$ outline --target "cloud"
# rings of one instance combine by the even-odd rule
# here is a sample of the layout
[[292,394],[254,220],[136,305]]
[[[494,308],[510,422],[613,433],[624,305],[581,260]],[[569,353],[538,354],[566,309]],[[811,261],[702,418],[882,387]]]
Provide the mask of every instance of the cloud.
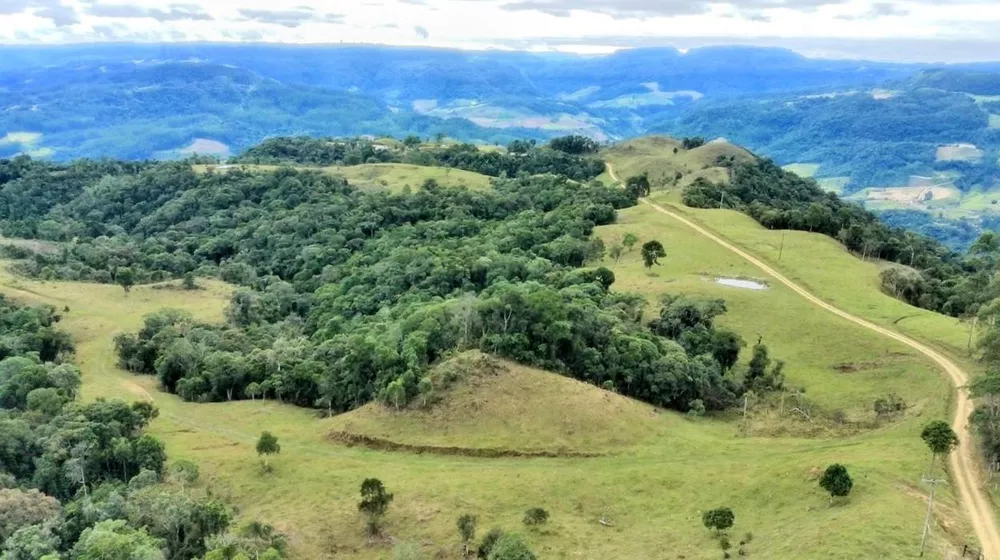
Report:
[[167,9],[145,8],[140,6],[121,4],[94,4],[85,9],[85,13],[97,17],[134,19],[139,18],[150,18],[160,21],[176,21],[193,20],[206,21],[213,20],[212,16],[196,5],[190,4],[170,4]]
[[837,19],[848,21],[873,20],[884,17],[903,16],[909,15],[910,11],[889,2],[877,2],[872,4],[870,9],[860,14],[844,14],[836,16]]
[[647,18],[705,14],[710,12],[713,4],[729,4],[741,10],[755,10],[781,8],[812,10],[821,6],[842,4],[848,0],[663,0],[515,0],[502,5],[503,9],[509,11],[537,11],[560,17],[570,17],[573,11],[583,11],[601,13],[617,18]]
[[80,22],[80,18],[75,8],[64,5],[58,2],[53,2],[48,5],[34,11],[34,15],[43,18],[51,20],[56,27],[63,27],[73,25]]
[[292,28],[296,27],[308,22],[315,22],[339,24],[343,22],[344,16],[337,14],[317,14],[314,9],[307,6],[301,6],[293,9],[283,10],[240,9],[238,13],[246,19],[268,24],[272,24]]
[[0,0],[0,15],[8,15],[20,13],[26,10],[30,6],[34,5],[34,3],[27,0]]
[[414,26],[414,31],[420,38],[425,39],[429,39],[430,35],[428,31],[425,27],[417,25],[418,26]]
[[50,20],[58,27],[62,27],[75,24],[80,22],[79,16],[74,7],[64,5],[58,0],[0,0],[0,15],[10,15],[22,13],[30,9],[35,16]]

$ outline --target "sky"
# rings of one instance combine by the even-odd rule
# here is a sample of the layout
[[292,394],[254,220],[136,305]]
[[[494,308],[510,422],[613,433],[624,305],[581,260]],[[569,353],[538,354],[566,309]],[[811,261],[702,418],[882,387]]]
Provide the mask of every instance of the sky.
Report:
[[1000,59],[1000,0],[537,0],[293,0],[287,3],[263,0],[0,0],[0,44],[52,44],[94,42],[263,42],[328,44],[367,43],[477,49],[508,49],[596,54],[640,46],[671,46],[687,48],[713,44],[740,44],[788,47],[810,56],[904,61],[957,62]]

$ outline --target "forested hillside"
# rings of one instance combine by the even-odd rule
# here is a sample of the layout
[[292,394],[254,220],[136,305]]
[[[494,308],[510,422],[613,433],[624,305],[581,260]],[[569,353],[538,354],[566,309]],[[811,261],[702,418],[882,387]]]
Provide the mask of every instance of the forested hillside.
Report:
[[164,443],[144,431],[159,412],[151,403],[115,401],[79,402],[81,373],[72,363],[74,343],[57,327],[62,315],[72,310],[21,306],[0,295],[0,467],[0,555],[6,559],[112,558],[185,559],[198,557],[227,558],[232,552],[277,560],[283,557],[285,537],[259,522],[253,530],[231,528],[234,511],[226,503],[199,490],[185,489],[200,477],[197,464],[182,460],[168,463]]
[[[200,325],[172,312],[150,317],[138,335],[123,335],[116,341],[122,364],[137,373],[158,375],[163,387],[190,400],[230,400],[262,395],[331,410],[348,410],[376,398],[405,402],[420,393],[427,366],[457,350],[476,347],[522,362],[571,375],[662,406],[685,410],[692,406],[720,409],[730,406],[747,386],[763,390],[780,382],[780,371],[770,371],[765,361],[751,372],[729,375],[744,344],[735,334],[715,329],[712,319],[726,310],[722,302],[676,301],[664,307],[662,320],[644,325],[643,298],[611,290],[615,277],[608,268],[586,266],[606,254],[602,241],[590,238],[593,227],[614,222],[616,210],[636,204],[636,192],[585,181],[602,171],[604,164],[590,156],[570,154],[595,148],[582,138],[567,138],[541,149],[524,142],[505,155],[460,146],[416,152],[418,157],[501,176],[486,193],[438,186],[430,180],[415,191],[360,190],[329,174],[286,167],[267,173],[232,168],[220,173],[197,174],[187,163],[132,164],[112,162],[59,165],[16,159],[5,163],[0,195],[5,233],[63,242],[61,250],[30,255],[20,248],[8,248],[11,255],[30,258],[17,265],[18,272],[43,278],[116,282],[128,291],[133,284],[194,275],[213,276],[244,286],[232,299],[226,327]],[[330,146],[330,141],[273,140],[246,153],[243,158],[299,158]]]

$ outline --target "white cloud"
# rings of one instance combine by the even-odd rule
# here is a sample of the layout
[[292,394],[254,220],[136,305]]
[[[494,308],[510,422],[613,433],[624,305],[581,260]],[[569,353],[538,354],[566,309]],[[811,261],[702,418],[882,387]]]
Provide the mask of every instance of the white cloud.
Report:
[[[603,52],[639,44],[664,45],[702,41],[759,44],[785,41],[790,45],[811,41],[837,40],[858,42],[959,42],[972,44],[997,41],[994,30],[1000,27],[1000,2],[989,0],[367,0],[299,0],[288,6],[265,0],[0,0],[0,43],[53,43],[103,41],[256,41],[298,43],[371,43],[469,48],[509,48]],[[991,53],[971,45],[964,54],[948,51],[951,58],[984,58]]]

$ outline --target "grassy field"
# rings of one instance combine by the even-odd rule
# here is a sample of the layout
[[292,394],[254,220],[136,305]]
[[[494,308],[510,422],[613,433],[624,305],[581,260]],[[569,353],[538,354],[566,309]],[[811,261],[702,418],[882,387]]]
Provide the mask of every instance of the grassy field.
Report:
[[[457,169],[390,163],[384,164],[366,164],[354,166],[308,167],[299,166],[300,169],[314,169],[330,175],[344,177],[353,185],[362,188],[401,190],[407,186],[417,190],[427,179],[435,179],[441,186],[448,187],[464,186],[473,189],[484,189],[490,186],[490,177],[477,173]],[[241,164],[234,166],[227,166],[197,165],[193,166],[198,173],[210,171],[223,172],[235,167],[265,172],[275,171],[280,166],[272,165]]]
[[[741,328],[746,337],[762,332],[777,354],[795,364],[788,369],[793,382],[816,388],[818,402],[849,405],[853,399],[818,388],[839,375],[829,364],[881,356],[907,368],[906,374],[889,369],[851,374],[855,382],[896,390],[917,408],[909,418],[875,431],[838,439],[747,437],[736,423],[719,420],[690,420],[673,413],[650,414],[651,436],[643,445],[606,457],[579,459],[485,459],[379,452],[327,443],[324,436],[339,420],[317,420],[311,412],[270,402],[192,404],[158,392],[153,379],[128,375],[115,367],[111,342],[114,332],[136,329],[143,313],[166,306],[186,308],[203,319],[218,319],[229,288],[215,282],[199,293],[138,287],[126,298],[115,286],[38,282],[2,277],[3,290],[16,297],[70,307],[63,325],[78,339],[78,359],[85,372],[85,397],[154,398],[162,412],[151,430],[167,442],[170,455],[199,461],[205,482],[233,500],[243,515],[272,522],[290,535],[296,558],[387,558],[390,548],[366,543],[355,507],[358,484],[367,476],[379,476],[397,496],[388,516],[388,532],[397,539],[419,541],[430,557],[458,558],[453,519],[465,511],[479,514],[483,528],[496,525],[517,531],[524,509],[538,505],[553,513],[549,526],[528,536],[543,558],[657,558],[669,550],[670,557],[719,558],[720,550],[699,522],[702,509],[727,504],[738,512],[734,536],[753,531],[752,555],[763,558],[808,558],[910,557],[914,552],[922,515],[920,491],[914,485],[928,458],[916,433],[922,420],[944,414],[946,388],[934,373],[910,356],[892,356],[896,349],[805,308],[776,287],[766,293],[731,291],[702,280],[701,274],[750,274],[754,272],[684,230],[665,224],[649,230],[666,241],[690,244],[690,251],[675,252],[655,278],[645,275],[634,253],[615,266],[624,283],[654,293],[676,289],[683,282],[696,292],[726,296],[732,308],[725,323]],[[857,484],[849,504],[833,507],[815,484],[818,471],[835,460],[849,465]],[[966,534],[946,488],[932,542],[934,551],[943,551]],[[279,436],[283,448],[273,475],[261,476],[252,446],[257,434],[267,428]],[[801,311],[801,324],[787,341],[778,341],[783,322]],[[592,419],[618,413],[583,395]],[[559,389],[537,406],[579,414],[563,406]],[[770,305],[744,306],[752,297],[778,298],[781,315]],[[622,217],[625,226],[650,218],[636,208]],[[513,410],[521,410],[513,399],[499,399]],[[613,521],[613,528],[597,523],[604,516]],[[542,385],[546,374],[532,375]],[[871,395],[857,395],[865,403]]]
[[[685,150],[679,140],[663,137],[648,137],[618,144],[604,151],[603,156],[607,159],[616,163],[616,171],[622,179],[647,172],[653,189],[677,186],[682,187],[701,177],[713,181],[728,181],[728,172],[717,165],[717,159],[721,156],[732,156],[738,159],[744,159],[752,157],[747,151],[726,142],[709,143],[691,150]],[[610,183],[610,178],[605,172],[600,179]],[[680,181],[674,184],[678,172],[682,175]]]
[[820,178],[816,180],[819,186],[825,190],[839,194],[840,194],[850,181],[850,177],[829,177],[827,178]]
[[784,169],[805,178],[813,178],[819,171],[821,166],[819,164],[807,163],[793,163],[782,167]]
[[[652,408],[552,374],[510,365],[504,379],[466,379],[429,411],[398,412],[373,405],[324,421],[310,411],[265,401],[194,405],[158,391],[153,378],[132,376],[114,366],[113,334],[137,329],[144,314],[165,307],[185,308],[203,320],[220,320],[231,287],[200,279],[207,289],[194,292],[139,286],[126,298],[116,286],[31,281],[0,274],[0,289],[14,297],[69,307],[62,325],[76,338],[86,397],[153,398],[162,411],[151,430],[166,441],[170,457],[194,459],[202,466],[203,482],[231,499],[242,515],[270,522],[289,535],[295,558],[390,558],[391,545],[367,543],[356,507],[358,488],[364,477],[378,476],[396,496],[387,519],[387,532],[397,541],[417,541],[429,558],[459,558],[455,518],[464,512],[479,514],[481,533],[493,525],[523,532],[520,521],[525,509],[541,505],[553,515],[547,527],[526,534],[540,558],[721,558],[721,550],[699,520],[703,509],[727,505],[737,513],[733,542],[752,531],[751,557],[774,559],[829,558],[915,558],[925,506],[919,480],[929,458],[918,432],[927,420],[948,417],[950,385],[916,353],[813,307],[779,284],[757,292],[719,285],[716,278],[759,278],[761,273],[733,254],[643,205],[621,212],[619,222],[596,230],[607,241],[628,232],[663,242],[669,252],[662,265],[647,272],[635,250],[609,266],[618,277],[614,289],[640,292],[652,302],[666,292],[725,298],[730,311],[719,321],[753,343],[760,336],[786,365],[788,385],[806,392],[779,411],[754,403],[745,422],[736,417],[694,419]],[[816,293],[846,309],[962,355],[968,333],[954,320],[912,308],[878,292],[876,263],[863,263],[823,236],[792,232],[782,236],[733,211],[682,211],[775,264]],[[378,451],[335,444],[326,439],[330,430],[349,430],[415,445],[495,446],[595,451],[606,456],[586,458],[480,458]],[[936,522],[931,534],[931,558],[941,558],[971,537],[948,485],[939,488]],[[821,470],[834,461],[846,464],[855,478],[855,490],[847,504],[833,506],[816,484]],[[634,173],[664,160],[702,170],[719,148],[660,156],[640,143],[633,150],[642,160],[622,166]],[[889,392],[900,394],[909,406],[905,416],[871,430],[873,399]],[[265,428],[279,436],[282,447],[273,475],[261,475],[252,444]],[[677,190],[656,193],[659,202],[677,202]],[[813,422],[790,410],[794,404],[809,412]]]

